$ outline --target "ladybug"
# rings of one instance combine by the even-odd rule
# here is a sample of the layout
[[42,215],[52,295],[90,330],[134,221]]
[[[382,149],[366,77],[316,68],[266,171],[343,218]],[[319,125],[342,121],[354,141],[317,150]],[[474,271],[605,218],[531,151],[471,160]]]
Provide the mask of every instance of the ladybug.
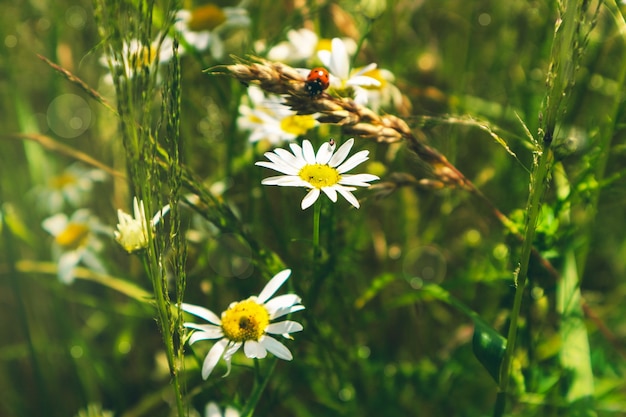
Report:
[[312,97],[320,95],[323,91],[329,87],[330,81],[329,77],[329,72],[325,68],[321,67],[316,67],[311,70],[305,82],[305,88],[308,94]]

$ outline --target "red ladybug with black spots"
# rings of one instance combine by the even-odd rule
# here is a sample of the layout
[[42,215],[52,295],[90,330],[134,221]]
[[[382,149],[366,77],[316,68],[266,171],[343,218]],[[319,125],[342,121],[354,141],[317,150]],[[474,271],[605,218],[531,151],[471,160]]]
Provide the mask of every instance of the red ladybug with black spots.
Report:
[[321,67],[316,67],[311,70],[305,82],[305,88],[308,94],[312,97],[320,95],[323,91],[329,87],[330,81],[330,77],[329,73],[325,68]]

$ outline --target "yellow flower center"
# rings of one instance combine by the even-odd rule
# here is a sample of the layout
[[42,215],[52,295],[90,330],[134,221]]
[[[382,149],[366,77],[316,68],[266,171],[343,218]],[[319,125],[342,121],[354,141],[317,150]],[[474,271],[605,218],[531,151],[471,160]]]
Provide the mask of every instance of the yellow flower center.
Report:
[[130,63],[130,67],[134,69],[138,69],[150,66],[157,56],[157,50],[151,46],[142,46],[140,50],[131,52],[129,57]]
[[250,299],[235,303],[228,308],[222,315],[222,329],[226,338],[235,342],[242,342],[250,340],[258,341],[269,324],[269,314],[265,308],[256,302],[253,296]]
[[77,180],[76,176],[68,173],[65,173],[51,178],[49,181],[51,188],[58,190],[62,189],[69,185],[76,184]]
[[59,245],[69,249],[74,249],[86,244],[87,239],[89,235],[90,230],[87,226],[83,224],[73,223],[69,223],[65,229],[61,233],[56,236],[55,240]]
[[189,30],[198,32],[201,31],[210,31],[212,30],[221,24],[226,20],[226,16],[222,9],[213,4],[207,4],[193,10],[191,14],[191,18],[188,24]]
[[316,46],[316,51],[326,50],[327,51],[332,51],[332,40],[330,39],[325,38],[319,40]]
[[303,167],[298,174],[300,178],[309,183],[316,188],[321,189],[321,188],[334,185],[338,183],[341,177],[337,170],[327,165],[317,164],[312,165],[308,164]]
[[375,90],[378,89],[382,90],[386,85],[387,84],[387,80],[383,77],[381,70],[379,68],[375,68],[373,69],[362,74],[362,75],[370,77],[375,79],[380,82],[380,86],[379,86],[363,87],[367,89],[371,89]]
[[314,118],[310,115],[292,115],[282,119],[280,123],[281,129],[285,132],[298,136],[304,135],[306,132],[314,127],[316,122]]

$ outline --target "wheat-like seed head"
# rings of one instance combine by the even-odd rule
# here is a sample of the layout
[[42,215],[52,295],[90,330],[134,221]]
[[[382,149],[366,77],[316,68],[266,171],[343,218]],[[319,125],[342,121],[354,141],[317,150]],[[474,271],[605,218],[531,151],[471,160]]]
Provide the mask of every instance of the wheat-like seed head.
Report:
[[392,143],[405,140],[410,150],[431,167],[438,181],[449,186],[460,187],[470,191],[476,190],[473,184],[442,155],[438,151],[426,144],[425,134],[419,130],[413,131],[403,119],[393,115],[380,115],[365,106],[356,103],[350,98],[332,96],[325,92],[312,98],[305,89],[305,77],[297,70],[285,64],[266,60],[258,57],[251,57],[249,61],[238,59],[238,63],[211,69],[211,73],[227,73],[245,84],[255,84],[265,91],[285,96],[286,105],[299,114],[318,114],[318,122],[341,125],[345,134],[375,140],[379,142]]

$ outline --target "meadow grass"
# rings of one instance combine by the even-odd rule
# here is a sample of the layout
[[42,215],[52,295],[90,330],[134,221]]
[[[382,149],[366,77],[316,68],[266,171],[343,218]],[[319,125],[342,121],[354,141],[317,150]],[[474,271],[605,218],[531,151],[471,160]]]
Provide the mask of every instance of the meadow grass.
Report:
[[[40,2],[34,0],[3,4],[0,13],[2,117],[0,140],[0,282],[2,286],[0,416],[214,416],[214,405],[240,416],[618,416],[626,414],[624,277],[626,273],[623,87],[626,75],[626,6],[614,1],[539,1],[379,0],[216,3],[118,0]],[[355,70],[372,62],[394,74],[379,88],[331,88],[314,97],[306,89],[307,70],[323,63],[316,49],[329,49],[333,37],[353,46],[348,63]],[[268,180],[289,151],[308,166],[288,179]],[[318,36],[317,47],[300,38],[281,60],[279,46],[303,26]],[[290,186],[297,180],[336,187],[318,196]],[[332,177],[337,170],[348,183],[350,174],[367,174],[351,184],[356,203]],[[283,277],[292,272],[275,295],[262,290],[275,276]],[[215,329],[201,319],[216,320],[192,306],[207,308],[223,320]],[[207,365],[213,346],[227,346],[223,357]],[[256,99],[262,89],[271,100],[261,114]],[[188,30],[181,30],[182,10],[193,11]],[[274,125],[262,118],[295,109]],[[355,153],[359,159],[344,173],[340,165]],[[307,139],[318,154],[316,162],[307,158]],[[330,158],[348,148],[352,137],[355,143],[341,161]],[[279,128],[297,134],[273,141]],[[211,34],[205,43],[196,31],[203,25]],[[270,332],[287,350],[268,342]]]

